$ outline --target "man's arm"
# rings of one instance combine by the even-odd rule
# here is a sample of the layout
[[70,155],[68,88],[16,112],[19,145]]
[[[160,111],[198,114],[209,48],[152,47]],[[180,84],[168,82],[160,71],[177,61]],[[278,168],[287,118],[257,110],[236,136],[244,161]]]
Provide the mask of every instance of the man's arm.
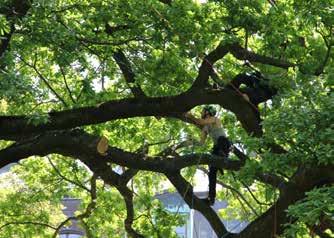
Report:
[[200,142],[199,142],[202,146],[205,142],[207,137],[207,133],[203,128],[201,132]]
[[187,112],[186,114],[185,112],[185,117],[186,117],[192,120],[198,125],[204,126],[205,125],[212,124],[216,122],[216,118],[214,117],[204,118],[206,119],[197,118],[194,116],[189,112]]

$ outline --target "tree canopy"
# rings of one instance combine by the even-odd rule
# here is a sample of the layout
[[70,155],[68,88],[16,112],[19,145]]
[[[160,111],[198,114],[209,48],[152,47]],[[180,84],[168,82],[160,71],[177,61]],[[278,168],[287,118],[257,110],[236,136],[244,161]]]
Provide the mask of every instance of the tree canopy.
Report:
[[[209,0],[205,1],[185,0],[89,0],[0,0],[0,168],[16,162],[11,174],[1,178],[0,197],[0,237],[55,237],[58,231],[75,219],[80,221],[88,237],[170,237],[177,237],[172,228],[184,222],[182,216],[168,213],[154,197],[170,181],[172,191],[178,191],[190,207],[202,213],[210,223],[218,237],[232,238],[305,237],[333,237],[334,231],[334,159],[334,63],[333,59],[334,31],[334,0],[253,0]],[[210,154],[210,143],[200,147],[188,142],[200,137],[200,130],[184,113],[190,110],[199,115],[201,105],[212,104],[218,109],[223,126],[236,149],[228,160]],[[225,173],[218,176],[218,183],[223,186],[217,197],[228,202],[230,206],[217,214],[205,201],[193,195],[194,175],[199,170],[206,172],[208,164],[224,169]],[[261,73],[261,82],[266,82],[273,91],[267,95],[263,88],[243,85],[239,88],[231,87],[233,81],[240,73]],[[66,219],[61,213],[61,199],[65,196],[80,198],[83,203],[75,217]],[[237,218],[248,221],[249,225],[239,234],[229,233],[220,218],[227,219]],[[108,156],[97,153],[96,146],[102,135],[109,140]],[[246,100],[241,94],[248,94],[250,101]]]

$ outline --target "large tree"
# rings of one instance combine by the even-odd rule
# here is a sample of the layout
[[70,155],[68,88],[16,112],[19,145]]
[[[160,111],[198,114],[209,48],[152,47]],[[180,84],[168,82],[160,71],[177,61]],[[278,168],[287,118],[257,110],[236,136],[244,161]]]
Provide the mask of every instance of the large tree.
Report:
[[[0,214],[0,237],[55,237],[57,231],[74,219],[80,220],[89,237],[124,237],[124,231],[131,237],[173,237],[172,227],[182,222],[182,217],[166,213],[153,197],[168,180],[183,197],[186,203],[203,214],[219,237],[272,237],[276,236],[305,237],[313,236],[332,237],[334,230],[333,212],[334,152],[334,67],[332,47],[334,43],[334,0],[303,1],[299,0],[266,1],[262,0],[219,1],[169,0],[126,1],[120,0],[0,0],[0,167],[16,162],[12,175],[1,179],[12,183],[1,188]],[[183,114],[192,109],[196,114],[204,104],[215,104],[220,110],[223,126],[236,149],[228,159],[209,155],[210,144],[200,147],[188,142],[199,136],[199,129]],[[218,214],[204,201],[193,195],[193,177],[197,170],[207,172],[206,165],[215,165],[226,172],[217,179],[222,188],[217,197],[228,201],[229,208]],[[83,202],[79,214],[66,220],[60,213],[60,201],[65,195],[80,198]],[[268,87],[244,85],[237,88],[231,83],[240,73],[261,73],[260,84],[266,83]],[[220,219],[231,217],[250,221],[248,227],[239,234],[229,233]],[[107,156],[97,153],[96,146],[102,135],[110,141]],[[249,100],[242,95],[247,93]]]

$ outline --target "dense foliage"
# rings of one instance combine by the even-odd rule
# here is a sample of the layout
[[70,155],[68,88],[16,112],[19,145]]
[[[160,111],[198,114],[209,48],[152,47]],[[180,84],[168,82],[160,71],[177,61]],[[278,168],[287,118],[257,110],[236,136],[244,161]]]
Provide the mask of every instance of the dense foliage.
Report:
[[[71,223],[61,212],[61,199],[68,196],[82,199],[82,204],[74,219],[79,220],[88,237],[123,237],[126,233],[131,237],[175,237],[174,228],[184,222],[182,215],[168,213],[154,196],[162,192],[169,180],[170,191],[177,191],[183,195],[188,205],[198,210],[207,218],[219,237],[334,237],[333,185],[334,181],[334,66],[333,54],[334,36],[334,0],[305,1],[299,0],[241,0],[237,1],[153,0],[140,1],[134,0],[0,0],[0,167],[15,162],[10,174],[1,177],[0,196],[0,237],[55,237],[60,228]],[[211,142],[202,147],[190,142],[199,138],[200,130],[183,114],[190,109],[199,116],[200,105],[214,104],[229,138],[238,150],[227,160],[214,158],[209,154]],[[217,214],[224,219],[239,219],[249,221],[249,226],[239,234],[228,233],[223,224],[207,204],[193,195],[192,188],[196,171],[206,171],[209,164],[224,168],[225,173],[217,178],[222,188],[218,193],[218,199],[229,201],[229,206]],[[250,73],[258,70],[278,92],[256,103],[247,101],[240,96],[240,92],[255,92],[245,84],[237,91],[227,86],[240,73]],[[109,156],[102,156],[96,152],[96,144],[102,135],[109,140]]]

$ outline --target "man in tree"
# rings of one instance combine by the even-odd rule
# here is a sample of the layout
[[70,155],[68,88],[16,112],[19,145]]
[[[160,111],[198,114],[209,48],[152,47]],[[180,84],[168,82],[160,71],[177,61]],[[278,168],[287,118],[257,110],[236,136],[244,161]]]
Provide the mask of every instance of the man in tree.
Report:
[[[225,133],[222,127],[220,119],[216,115],[216,111],[214,107],[210,106],[205,106],[202,111],[201,118],[197,118],[188,111],[185,115],[186,117],[193,120],[196,124],[202,127],[202,131],[201,135],[200,144],[204,144],[208,135],[213,139],[214,145],[212,149],[212,155],[222,156],[227,159],[229,153],[231,149],[231,143],[227,138]],[[209,166],[209,189],[208,202],[210,205],[214,205],[216,194],[216,180],[217,172],[218,168],[213,166]],[[224,171],[220,170],[222,173]]]
[[[174,237],[164,232],[178,225],[157,205],[150,200],[167,178],[191,208],[200,212],[208,221],[218,237],[233,238],[304,237],[309,226],[320,237],[328,237],[334,232],[332,203],[334,175],[334,131],[333,124],[334,118],[333,1],[272,1],[195,1],[123,1],[119,0],[105,1],[54,1],[2,0],[0,6],[0,168],[12,163],[20,163],[15,168],[15,176],[4,178],[5,186],[0,185],[0,238],[15,237],[50,237],[68,223],[54,213],[61,210],[58,201],[66,194],[82,199],[83,203],[77,217],[94,237],[125,237],[139,238],[146,237]],[[191,108],[208,104],[218,104],[235,116],[224,123],[224,128],[234,128],[234,138],[248,150],[240,151],[236,145],[233,152],[240,160],[209,159],[217,156],[198,153],[182,156],[173,148],[182,142],[178,136],[184,126],[182,114]],[[233,176],[225,176],[223,181],[229,191],[224,198],[229,204],[229,208],[240,214],[240,218],[252,222],[239,234],[230,234],[221,220],[232,213],[217,214],[209,205],[195,196],[190,181],[180,172],[192,172],[199,159],[201,164],[223,168],[225,173],[233,170]],[[273,88],[262,76],[240,74],[228,83],[216,88],[210,82],[223,82],[213,68],[227,76],[240,70],[240,62],[248,62],[255,65],[246,71],[260,71],[285,77],[275,77],[277,88]],[[262,118],[258,106],[274,97],[278,100],[265,110],[266,116]],[[107,141],[96,133],[108,130],[109,149]],[[146,154],[143,139],[153,146]],[[8,182],[18,176],[18,182],[8,187]],[[114,170],[119,166],[126,168],[121,174]],[[213,120],[212,126],[215,132],[219,122]],[[328,189],[320,189],[318,184],[329,185]],[[325,222],[326,231],[318,225]],[[316,214],[308,220],[310,212]]]

